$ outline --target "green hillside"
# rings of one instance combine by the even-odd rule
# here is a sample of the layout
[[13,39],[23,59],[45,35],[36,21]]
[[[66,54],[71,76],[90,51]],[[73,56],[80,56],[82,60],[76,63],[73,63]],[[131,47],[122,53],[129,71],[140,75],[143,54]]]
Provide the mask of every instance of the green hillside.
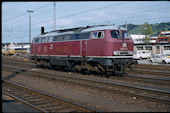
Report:
[[130,34],[135,34],[142,33],[142,25],[137,25],[136,27],[130,30],[129,31]]
[[[150,24],[152,28],[153,34],[151,35],[157,35],[161,32],[159,31],[163,31],[170,30],[170,22],[164,22],[166,23],[162,23]],[[130,34],[138,34],[142,32],[142,25],[127,24],[128,30]],[[125,27],[125,25],[121,25],[124,27]]]

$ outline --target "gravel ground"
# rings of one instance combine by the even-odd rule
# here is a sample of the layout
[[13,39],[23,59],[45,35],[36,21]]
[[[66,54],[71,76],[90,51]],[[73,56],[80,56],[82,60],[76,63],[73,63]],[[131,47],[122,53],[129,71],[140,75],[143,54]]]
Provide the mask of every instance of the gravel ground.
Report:
[[[44,91],[53,95],[61,97],[78,102],[95,108],[99,109],[103,111],[122,112],[163,112],[161,111],[166,112],[170,111],[170,107],[169,105],[165,105],[161,103],[150,102],[145,100],[143,100],[137,97],[134,100],[134,97],[128,97],[117,94],[103,92],[99,90],[90,89],[76,86],[70,85],[62,82],[56,81],[51,81],[44,79],[36,77],[31,77],[27,75],[23,75],[19,74],[18,75],[11,79],[10,81],[16,82],[38,90]],[[2,78],[11,74],[11,72],[2,71]]]

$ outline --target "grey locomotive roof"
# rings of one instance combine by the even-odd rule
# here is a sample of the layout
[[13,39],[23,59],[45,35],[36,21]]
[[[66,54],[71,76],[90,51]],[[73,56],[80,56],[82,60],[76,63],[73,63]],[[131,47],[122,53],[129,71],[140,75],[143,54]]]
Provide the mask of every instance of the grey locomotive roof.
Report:
[[[118,30],[118,27],[111,25],[107,26],[101,26],[93,27],[85,29],[82,29],[81,32],[93,31],[102,30],[108,30],[109,29],[114,30]],[[127,30],[125,28],[121,27],[120,26],[120,30]]]
[[66,32],[61,33],[59,32],[51,32],[39,35],[36,37],[42,37],[51,36],[55,36],[65,34],[71,34],[76,32],[72,31],[68,31]]
[[[66,29],[62,29],[50,32],[48,32],[44,34],[39,35],[36,37],[43,37],[50,36],[54,36],[66,34],[80,33],[92,31],[105,30],[111,29],[112,30],[118,30],[119,28],[115,26],[111,25],[98,25],[96,26],[91,26],[81,27]],[[121,27],[120,26],[120,30],[127,30],[125,28]]]

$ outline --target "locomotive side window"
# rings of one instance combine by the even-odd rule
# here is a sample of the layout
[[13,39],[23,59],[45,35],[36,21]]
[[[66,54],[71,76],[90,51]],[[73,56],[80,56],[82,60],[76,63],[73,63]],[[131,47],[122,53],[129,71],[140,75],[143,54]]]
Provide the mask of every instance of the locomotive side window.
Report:
[[39,38],[38,44],[39,43],[40,43],[42,39],[43,38]]
[[103,38],[104,36],[104,32],[98,32],[98,38]]
[[93,34],[92,38],[95,39],[100,38],[104,38],[104,32],[103,31],[99,31],[97,32],[93,32]]
[[121,38],[121,35],[119,31],[117,30],[113,30],[115,31],[111,31],[111,37],[114,38]]
[[63,39],[63,35],[60,35],[59,37],[58,35],[56,41],[62,41]]
[[53,37],[51,37],[53,36],[49,37],[48,42],[52,42],[53,41]]
[[53,39],[53,41],[56,41],[57,40],[57,36],[54,36]]
[[77,40],[78,39],[89,39],[90,35],[89,31],[88,33],[84,33],[78,34]]
[[44,36],[41,40],[41,42],[45,42],[45,38]]
[[32,42],[33,43],[35,43],[35,37]]
[[71,34],[69,39],[66,40],[75,40],[76,35],[75,34]]
[[36,38],[35,41],[35,43],[38,43],[39,42],[39,38]]
[[97,38],[97,32],[93,32],[93,34],[92,38],[95,39]]
[[63,38],[64,36],[63,40],[70,40],[70,35],[64,35]]
[[48,42],[48,38],[50,37],[45,37],[45,42]]

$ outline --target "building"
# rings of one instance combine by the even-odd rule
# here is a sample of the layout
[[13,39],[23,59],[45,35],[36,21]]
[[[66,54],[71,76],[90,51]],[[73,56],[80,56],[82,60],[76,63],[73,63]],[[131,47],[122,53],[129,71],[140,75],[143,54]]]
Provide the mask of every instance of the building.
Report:
[[156,41],[158,43],[170,43],[170,30],[168,31],[163,31],[159,33],[158,38]]
[[27,53],[31,52],[30,51],[30,44],[28,43],[19,43],[15,44],[12,42],[7,46],[6,44],[3,48],[2,46],[2,50],[6,51],[11,50],[20,49],[18,48],[22,49],[20,48],[26,48],[27,49]]
[[[145,37],[145,35],[137,34],[130,34],[134,42],[134,44],[139,44],[144,43],[143,40]],[[156,35],[152,35],[150,38],[150,43],[156,43],[156,39],[159,37]]]
[[145,37],[145,35],[137,34],[130,34],[130,35],[132,38],[134,42],[134,44],[145,43],[141,40]]
[[170,43],[153,43],[149,44],[134,44],[134,51],[139,50],[149,50],[151,54],[170,54]]

